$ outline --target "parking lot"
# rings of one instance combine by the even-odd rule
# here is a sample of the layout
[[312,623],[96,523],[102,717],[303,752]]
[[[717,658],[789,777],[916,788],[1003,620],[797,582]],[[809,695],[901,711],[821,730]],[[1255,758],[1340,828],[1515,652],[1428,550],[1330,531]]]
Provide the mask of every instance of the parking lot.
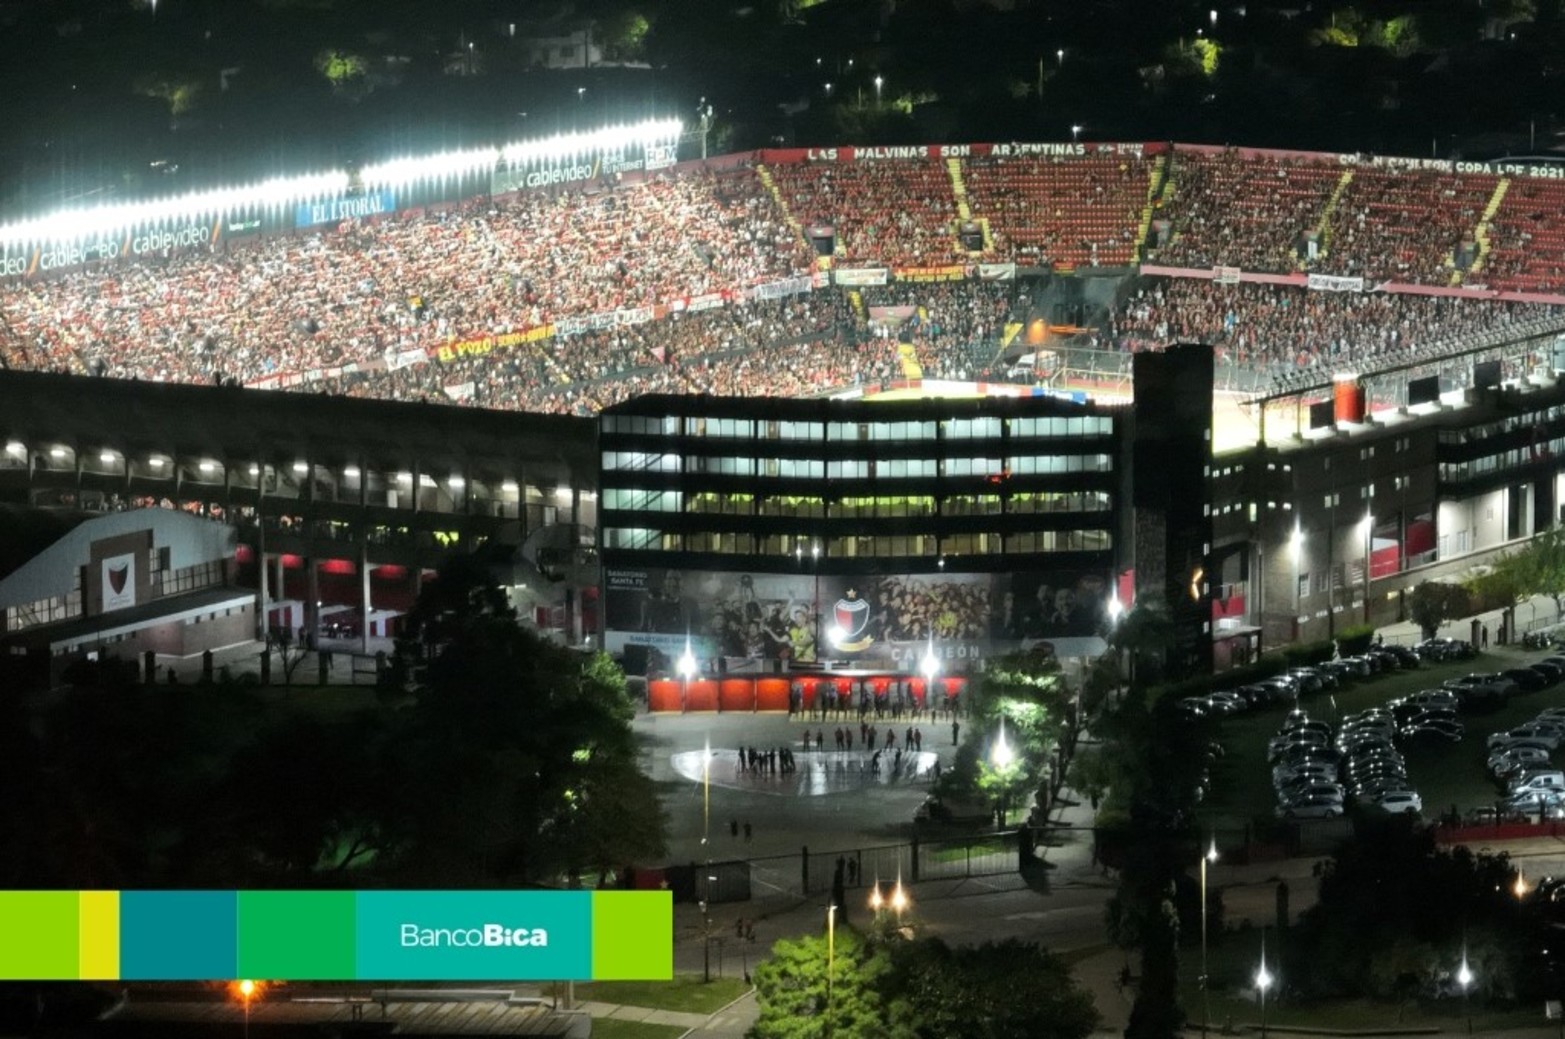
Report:
[[[1488,735],[1527,723],[1547,707],[1565,707],[1565,681],[1540,690],[1516,693],[1500,708],[1480,713],[1460,712],[1458,718],[1465,732],[1459,743],[1434,738],[1410,744],[1397,740],[1405,759],[1408,785],[1421,796],[1426,821],[1455,810],[1461,815],[1482,806],[1492,806],[1506,795],[1486,769]],[[1273,786],[1272,764],[1268,760],[1268,742],[1278,733],[1292,705],[1291,701],[1221,718],[1213,728],[1225,752],[1213,767],[1211,787],[1200,806],[1201,825],[1220,831],[1239,830],[1247,824],[1277,819],[1278,798]],[[1426,662],[1417,667],[1344,680],[1338,689],[1304,695],[1297,703],[1314,719],[1331,723],[1334,734],[1344,717],[1440,686],[1447,680],[1478,672],[1496,672],[1535,663],[1557,651],[1496,646],[1470,660]],[[1565,759],[1564,750],[1550,756],[1554,765]]]

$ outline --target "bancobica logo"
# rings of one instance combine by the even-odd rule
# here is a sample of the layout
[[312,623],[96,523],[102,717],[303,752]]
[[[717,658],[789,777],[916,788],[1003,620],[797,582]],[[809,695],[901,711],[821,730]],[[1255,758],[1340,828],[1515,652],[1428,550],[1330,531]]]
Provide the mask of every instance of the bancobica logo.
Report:
[[403,923],[400,928],[400,944],[406,948],[484,948],[507,947],[548,947],[548,932],[541,928],[510,927],[493,923],[471,928],[425,928],[413,923]]

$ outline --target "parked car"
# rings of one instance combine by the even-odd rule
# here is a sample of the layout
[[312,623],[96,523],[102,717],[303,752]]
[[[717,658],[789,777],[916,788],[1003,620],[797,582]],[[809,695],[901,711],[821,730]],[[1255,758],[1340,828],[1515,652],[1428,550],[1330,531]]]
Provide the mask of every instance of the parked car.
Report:
[[1513,747],[1496,753],[1491,753],[1487,761],[1487,767],[1489,772],[1499,778],[1526,767],[1544,767],[1550,764],[1550,754],[1546,749]]
[[1422,660],[1444,661],[1470,659],[1476,656],[1476,649],[1469,643],[1459,640],[1438,637],[1433,639],[1426,640],[1413,647]]
[[1416,722],[1404,727],[1400,735],[1406,741],[1440,741],[1450,743],[1460,742],[1465,734],[1465,729],[1460,724],[1438,720]]
[[1206,697],[1210,711],[1220,716],[1229,716],[1241,713],[1249,706],[1243,699],[1233,692],[1215,692]]
[[1540,691],[1549,685],[1542,675],[1530,668],[1512,668],[1500,672],[1501,676],[1509,679],[1515,683],[1519,692],[1526,693]]
[[1419,794],[1410,790],[1404,789],[1386,792],[1374,800],[1376,806],[1385,811],[1395,814],[1419,814],[1422,810],[1422,802]]
[[1403,669],[1415,669],[1421,666],[1421,661],[1418,655],[1412,648],[1399,645],[1386,645],[1378,648],[1395,657]]
[[1278,806],[1275,814],[1280,819],[1292,820],[1316,818],[1334,818],[1344,815],[1344,807],[1341,801],[1335,801],[1327,799],[1312,799]]
[[1504,744],[1508,744],[1518,740],[1531,740],[1542,744],[1551,752],[1557,749],[1565,733],[1558,727],[1550,724],[1533,722],[1504,732],[1492,734],[1487,741],[1487,745],[1492,749]]
[[1565,667],[1545,660],[1528,665],[1530,669],[1540,674],[1545,680],[1546,684],[1551,686],[1565,679]]

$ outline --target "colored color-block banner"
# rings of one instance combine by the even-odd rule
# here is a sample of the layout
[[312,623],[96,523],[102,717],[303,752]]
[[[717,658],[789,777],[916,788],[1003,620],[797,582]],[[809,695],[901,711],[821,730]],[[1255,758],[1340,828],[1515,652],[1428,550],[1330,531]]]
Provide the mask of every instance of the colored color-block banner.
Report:
[[660,980],[672,977],[672,895],[661,891],[130,891],[0,891],[0,980],[99,980],[192,981],[252,978],[280,981],[403,981]]

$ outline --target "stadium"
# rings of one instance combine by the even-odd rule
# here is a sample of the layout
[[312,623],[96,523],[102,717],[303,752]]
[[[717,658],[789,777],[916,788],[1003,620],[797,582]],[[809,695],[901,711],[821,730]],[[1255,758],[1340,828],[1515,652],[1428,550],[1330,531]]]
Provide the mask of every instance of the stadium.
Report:
[[[250,508],[222,583],[258,588],[256,635],[280,623],[321,636],[323,613],[348,611],[357,648],[368,652],[436,563],[453,515],[473,521],[465,544],[511,542],[523,550],[514,586],[554,586],[524,601],[529,619],[569,640],[612,636],[615,601],[598,567],[786,574],[807,554],[820,575],[938,576],[966,555],[965,573],[1027,575],[1025,593],[1067,586],[1097,598],[1097,615],[1196,569],[1211,612],[1197,622],[1221,665],[1283,640],[1324,635],[1351,617],[1381,617],[1415,581],[1474,564],[1557,521],[1561,471],[1551,448],[1565,317],[1565,182],[1558,167],[1126,142],[777,149],[681,160],[678,121],[657,122],[318,173],[183,197],[36,216],[0,227],[0,365],[8,398],[35,393],[26,373],[52,373],[45,407],[0,409],[0,494],[15,507],[83,517],[156,505],[223,522]],[[772,484],[760,449],[707,458],[682,439],[657,457],[679,459],[676,478],[619,480],[593,464],[604,415],[690,423],[742,414],[747,396],[783,426],[884,407],[887,424],[931,422],[931,456],[866,445],[795,452],[841,468],[836,479],[801,465],[798,486]],[[1170,378],[1209,432],[1193,479],[1210,528],[1181,534],[1197,563],[1151,582],[1136,537],[1139,413],[1152,406],[1135,368],[1179,343],[1210,358],[1209,392]],[[24,599],[0,578],[7,639],[100,614],[84,586]],[[188,383],[192,391],[142,415],[130,442],[77,406],[117,379],[142,383],[115,399]],[[1520,396],[1539,416],[1518,455],[1455,473],[1447,453],[1515,432]],[[298,437],[289,458],[245,454],[278,421]],[[281,529],[264,521],[274,495],[324,510]],[[168,492],[140,493],[154,454],[187,475]],[[455,453],[437,460],[392,427],[422,422]],[[355,407],[348,451],[333,447],[335,416]],[[41,642],[56,657],[91,643],[79,635]],[[267,576],[271,558],[306,561],[304,574]],[[180,430],[178,414],[211,413],[201,435]],[[984,588],[980,613],[998,614],[1006,592]],[[697,460],[717,482],[684,494]],[[631,512],[682,511],[681,523],[651,523]],[[410,539],[392,561],[389,530]],[[796,496],[820,509],[768,506]],[[226,412],[245,430],[213,431]]]

